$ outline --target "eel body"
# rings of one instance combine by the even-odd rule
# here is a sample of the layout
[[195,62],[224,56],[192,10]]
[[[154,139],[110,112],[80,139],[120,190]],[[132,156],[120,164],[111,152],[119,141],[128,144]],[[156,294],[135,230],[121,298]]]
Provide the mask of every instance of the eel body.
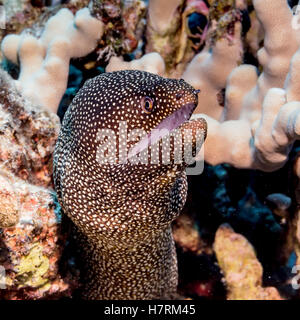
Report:
[[74,99],[66,112],[54,154],[54,178],[55,186],[62,209],[75,225],[79,235],[77,241],[85,263],[82,296],[87,299],[152,299],[171,298],[176,294],[177,280],[177,262],[175,248],[171,230],[171,223],[179,214],[186,200],[187,184],[185,169],[189,161],[178,151],[188,144],[194,154],[198,152],[206,135],[206,122],[202,119],[188,121],[198,102],[197,91],[182,80],[168,79],[142,71],[120,71],[100,75],[86,82]]

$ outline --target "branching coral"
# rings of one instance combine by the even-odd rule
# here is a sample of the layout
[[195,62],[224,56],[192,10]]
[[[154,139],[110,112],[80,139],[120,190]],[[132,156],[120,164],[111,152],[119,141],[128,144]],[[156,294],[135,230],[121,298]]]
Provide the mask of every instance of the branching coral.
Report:
[[[274,1],[253,0],[254,11],[251,21],[255,21],[252,31],[255,35],[257,41],[253,43],[253,39],[249,39],[254,60],[260,67],[246,64],[238,65],[242,62],[243,44],[240,19],[232,14],[232,19],[225,29],[220,25],[227,19],[223,17],[211,25],[211,35],[206,40],[212,40],[201,53],[195,56],[182,75],[185,80],[200,90],[197,112],[194,117],[204,117],[208,124],[208,135],[205,145],[204,159],[211,164],[227,163],[239,168],[249,168],[267,171],[273,171],[282,167],[287,161],[294,142],[300,139],[300,125],[299,120],[300,104],[299,83],[300,51],[298,51],[300,43],[299,34],[292,24],[292,11],[285,0]],[[293,230],[296,252],[299,257],[299,220],[297,212]],[[143,70],[145,66],[131,61],[132,68],[139,68]],[[245,8],[245,2],[241,1],[237,4],[241,9]],[[260,49],[261,44],[262,34],[264,34],[264,42]],[[254,54],[253,49],[259,50]]]
[[27,34],[15,35],[7,35],[2,42],[1,47],[3,53],[6,58],[16,64],[20,63],[20,74],[16,84],[26,98],[30,98],[33,103],[40,105],[56,112],[60,101],[66,89],[69,66],[70,59],[85,56],[95,48],[97,43],[103,32],[103,26],[102,22],[90,16],[88,7],[77,11],[75,18],[71,11],[67,9],[62,9],[48,21],[42,34],[39,39]]
[[234,37],[230,41],[223,38],[216,42],[215,46],[211,49],[208,47],[200,53],[196,55],[186,69],[182,76],[182,78],[198,89],[200,89],[198,106],[195,112],[202,112],[217,119],[220,117],[223,110],[218,100],[218,94],[225,86],[226,80],[233,68],[237,66],[238,63],[241,59],[242,51],[240,35],[241,30],[241,26],[238,21],[235,25]]
[[[208,16],[208,9],[206,3],[201,0],[190,0],[186,2],[182,0],[166,1],[149,0],[149,6],[147,24],[147,41],[146,52],[157,52],[164,58],[168,75],[172,77],[177,76],[181,73],[185,66],[192,58],[194,54],[193,46],[193,42],[188,39],[188,16],[194,12],[200,13],[204,16]],[[200,29],[198,30],[196,35],[200,38],[202,37]]]
[[[258,58],[263,70],[258,78],[255,66],[246,65],[236,66],[241,58],[242,46],[240,35],[241,26],[239,22],[235,22],[235,30],[233,39],[222,38],[217,41],[210,51],[206,50],[195,56],[181,77],[200,90],[197,112],[205,113],[205,117],[209,124],[209,131],[208,138],[205,144],[205,160],[213,164],[228,163],[241,168],[254,168],[269,171],[277,169],[284,164],[292,144],[298,137],[297,117],[298,103],[293,101],[299,100],[297,85],[299,81],[298,77],[299,53],[295,54],[299,44],[299,36],[292,27],[291,22],[292,13],[285,0],[276,2],[256,0],[254,6],[258,17],[264,29],[265,35],[264,47],[259,50]],[[225,106],[223,109],[220,104],[222,89],[225,89]],[[268,89],[277,88],[285,88],[285,91],[272,89],[267,95]],[[136,68],[144,69],[142,65],[135,64]],[[221,123],[207,116],[211,116],[222,121]],[[289,36],[288,42],[285,35],[288,29]]]
[[[86,78],[100,71],[95,66],[105,67],[104,60],[110,58],[106,71],[142,69],[163,76],[182,78],[200,90],[196,117],[204,117],[208,124],[208,135],[205,145],[204,159],[211,164],[227,163],[239,168],[249,168],[270,171],[276,170],[285,164],[295,140],[300,139],[300,95],[299,90],[300,36],[291,23],[292,13],[285,0],[253,0],[254,10],[251,14],[252,27],[246,37],[243,14],[248,2],[243,0],[205,1],[199,0],[149,1],[146,47],[142,42],[145,6],[144,2],[138,1],[103,0],[90,2],[89,9],[60,9],[45,25],[46,16],[39,27],[32,27],[33,22],[27,24],[32,30],[25,30],[19,35],[8,35],[1,44],[2,52],[6,59],[20,66],[19,78],[13,83],[4,73],[0,73],[2,104],[0,108],[0,159],[1,163],[0,182],[0,225],[3,229],[1,249],[11,253],[0,257],[4,263],[9,276],[9,290],[5,298],[20,298],[17,287],[21,288],[23,297],[36,298],[51,296],[58,284],[57,292],[61,293],[70,287],[60,277],[57,270],[57,261],[61,255],[56,204],[52,197],[51,184],[51,157],[59,126],[58,121],[54,114],[67,85],[70,59],[84,56],[92,52],[93,63],[81,69],[92,71]],[[248,298],[271,299],[280,297],[277,290],[262,288],[262,269],[250,244],[241,236],[226,227],[221,227],[216,234],[215,249],[219,263],[224,272],[230,299]],[[200,235],[190,220],[181,220],[174,232],[180,246],[194,252],[202,251]],[[299,262],[299,211],[295,214],[292,222],[287,210],[293,210],[293,204],[288,208],[279,203],[276,213],[291,226],[291,248],[296,252]],[[191,14],[202,16],[204,29],[195,24],[196,34],[189,31],[188,19]],[[253,65],[242,64],[245,43],[251,56]],[[121,57],[113,56],[132,52],[138,46],[133,55],[139,59],[127,61],[132,55]],[[236,265],[250,269],[246,275]],[[296,175],[300,175],[297,161]],[[24,244],[24,252],[17,238]],[[14,265],[7,263],[9,259],[14,261]],[[144,47],[147,54],[141,57]],[[73,61],[79,65],[83,61]],[[199,40],[195,46],[195,37]],[[30,13],[24,12],[26,18]]]
[[170,1],[166,0],[162,1],[158,0],[153,0],[149,1],[149,12],[148,10],[149,18],[149,23],[150,27],[154,29],[158,34],[163,35],[167,33],[170,28],[171,25],[177,10],[180,5],[182,5],[183,1],[181,0]]
[[[240,106],[242,109],[242,117],[250,120],[251,123],[260,118],[261,111],[264,97],[269,89],[274,87],[282,88],[289,70],[291,60],[300,45],[300,38],[298,33],[293,29],[291,23],[292,17],[292,13],[285,0],[277,1],[261,1],[257,0],[253,2],[257,16],[263,27],[264,31],[264,45],[257,53],[259,62],[264,70],[256,80],[254,75],[250,75],[250,79],[245,73],[239,73],[239,79],[245,80],[248,79],[252,82],[253,87],[248,92],[247,88],[241,96]],[[229,99],[226,109],[231,109],[230,100]],[[227,116],[223,117],[230,120],[234,119]],[[289,34],[289,39],[286,38],[286,34]],[[249,70],[249,73],[255,73]]]
[[29,29],[40,34],[40,30],[51,16],[55,14],[59,9],[63,8],[67,8],[74,13],[79,10],[87,6],[90,0],[83,0],[79,1],[75,0],[67,1],[61,1],[59,0],[55,1],[23,0],[2,0],[3,5],[5,13],[5,28],[0,30],[0,41],[8,34],[17,34],[21,33],[24,29]]
[[[257,0],[253,2],[258,18],[261,22],[265,32],[265,38],[264,47],[259,50],[258,59],[264,71],[258,77],[256,67],[248,65],[242,65],[234,68],[228,77],[232,65],[227,60],[222,68],[222,56],[230,56],[230,52],[225,50],[218,60],[213,61],[213,66],[208,67],[203,63],[203,71],[200,63],[192,62],[182,77],[200,89],[203,82],[203,95],[199,95],[198,111],[206,113],[206,119],[209,124],[209,132],[205,147],[205,160],[212,164],[228,163],[240,168],[252,168],[270,171],[280,168],[285,162],[294,140],[299,138],[298,118],[296,116],[299,111],[299,94],[297,88],[299,81],[298,71],[299,65],[299,52],[296,53],[299,43],[299,36],[292,27],[291,22],[292,13],[285,0],[275,2]],[[225,89],[225,104],[222,116],[220,107],[216,107],[216,93],[223,85]],[[207,116],[221,117],[222,123]],[[219,84],[215,81],[209,79],[219,79]],[[289,35],[289,39],[286,38],[286,31]],[[219,47],[217,41],[215,48]]]
[[[193,59],[181,77],[200,90],[198,107],[196,111],[206,113],[200,115],[205,118],[209,125],[209,131],[205,146],[205,160],[211,164],[228,163],[240,168],[251,168],[272,171],[282,167],[286,161],[293,142],[299,138],[298,110],[300,97],[297,87],[300,80],[298,74],[300,53],[296,52],[300,42],[299,36],[292,27],[291,22],[292,13],[285,0],[275,2],[257,0],[253,2],[256,13],[264,29],[265,35],[264,47],[259,50],[258,59],[264,71],[257,77],[258,70],[252,65],[237,65],[241,57],[242,50],[241,33],[241,25],[239,21],[234,22],[233,38],[223,37],[216,41],[211,50],[204,50]],[[141,59],[120,65],[116,63],[117,60],[111,62],[108,71],[113,65],[113,70],[122,69],[126,67],[132,69],[149,70],[149,65],[139,62],[151,58],[146,56]],[[222,87],[225,91],[225,104],[224,108],[220,106]],[[286,30],[288,30],[290,39],[285,38]],[[158,72],[156,68],[151,68],[152,72]],[[215,120],[211,116],[219,120]]]
[[121,70],[138,70],[150,72],[156,74],[163,76],[165,72],[165,65],[164,61],[161,56],[157,53],[153,52],[155,53],[149,53],[145,55],[141,58],[139,59],[133,60],[129,62],[124,61],[122,58],[118,57],[112,57],[109,62],[109,63],[106,68],[106,72],[109,72]]
[[[288,72],[291,58],[298,48],[300,41],[299,36],[296,31],[292,28],[291,21],[292,13],[285,0],[277,1],[264,1],[256,0],[253,3],[257,16],[263,27],[265,32],[265,36],[264,47],[258,51],[258,58],[263,71],[257,79],[255,67],[244,66],[233,71],[231,78],[235,86],[231,89],[230,84],[230,78],[226,88],[227,98],[225,106],[225,113],[222,118],[226,120],[236,119],[236,113],[230,109],[242,108],[242,118],[248,118],[252,122],[260,118],[262,103],[268,89],[275,87],[283,87],[284,82]],[[238,60],[238,51],[234,54],[233,48],[225,44],[223,51],[214,58],[211,65],[207,67],[201,57],[205,54],[200,52],[199,57],[196,56],[183,75],[184,79],[200,89],[203,87],[203,93],[199,97],[199,101],[197,112],[204,113],[217,119],[221,114],[222,110],[216,106],[216,92],[226,87],[226,80],[230,73],[237,64]],[[240,34],[235,33],[237,41],[236,46],[240,45],[241,50]],[[212,52],[218,50],[218,40]],[[233,96],[233,105],[231,105],[231,96]],[[287,42],[286,34],[290,34]],[[207,70],[210,71],[207,77]],[[224,38],[222,41],[227,42]]]
[[268,93],[264,101],[262,118],[251,127],[247,120],[234,120],[221,123],[204,115],[200,115],[205,118],[209,125],[210,130],[205,147],[205,160],[212,164],[225,163],[231,164],[238,168],[248,168],[259,169],[265,171],[272,171],[278,169],[284,165],[288,158],[288,154],[295,139],[299,139],[299,122],[298,118],[300,103],[297,101],[286,103],[285,90],[273,88]]

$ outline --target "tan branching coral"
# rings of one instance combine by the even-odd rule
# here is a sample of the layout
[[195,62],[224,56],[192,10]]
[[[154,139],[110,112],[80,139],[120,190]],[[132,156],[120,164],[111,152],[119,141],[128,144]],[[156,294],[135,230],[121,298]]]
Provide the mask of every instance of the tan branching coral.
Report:
[[[175,0],[171,1],[165,0],[164,1],[150,0],[149,4],[147,24],[147,40],[146,53],[157,52],[165,59],[167,74],[171,77],[179,77],[186,65],[193,57],[194,53],[194,43],[189,39],[190,33],[188,29],[188,17],[191,13],[196,12],[200,13],[205,16],[208,16],[208,9],[206,3],[201,0],[190,0],[186,1],[180,0]],[[201,38],[201,30],[196,37]]]
[[121,57],[112,57],[109,62],[109,63],[106,68],[106,72],[109,72],[121,70],[138,70],[150,72],[162,76],[165,74],[165,65],[164,61],[160,55],[158,53],[154,52],[155,53],[149,53],[145,55],[141,58],[139,59],[133,60],[129,62],[124,61]]
[[[264,71],[257,77],[258,72],[254,66],[242,65],[233,69],[227,79],[225,94],[225,102],[224,111],[220,122],[205,115],[209,128],[208,138],[205,144],[205,160],[212,164],[228,163],[240,168],[252,168],[267,171],[273,171],[283,166],[286,161],[293,142],[299,138],[299,92],[297,88],[299,83],[299,52],[296,52],[299,46],[299,36],[292,27],[291,22],[292,13],[285,0],[275,2],[257,0],[253,2],[258,18],[261,22],[265,32],[265,38],[264,47],[258,51],[258,59]],[[204,103],[203,108],[200,95],[200,109],[214,108],[213,103]],[[195,81],[193,77],[184,77],[189,82]],[[287,29],[289,34],[289,39],[285,36]]]
[[[39,31],[25,30],[20,34],[6,36],[2,42],[1,49],[4,57],[20,67],[19,79],[12,81],[5,72],[0,72],[0,222],[1,233],[0,250],[0,264],[4,266],[7,274],[7,290],[0,292],[1,297],[8,299],[35,299],[69,295],[74,279],[60,277],[58,269],[63,243],[59,226],[59,208],[52,189],[51,173],[52,153],[59,129],[59,121],[54,113],[67,87],[70,59],[85,56],[94,51],[92,68],[111,58],[105,71],[128,70],[144,70],[163,76],[182,78],[200,90],[198,107],[194,118],[204,117],[208,124],[208,134],[205,144],[204,160],[213,165],[227,163],[237,168],[247,168],[271,171],[279,169],[286,163],[294,141],[300,139],[300,34],[292,25],[292,13],[286,0],[253,0],[254,11],[249,15],[253,25],[247,35],[242,34],[242,10],[247,8],[246,0],[209,1],[210,10],[202,0],[149,0],[147,30],[146,54],[140,57],[143,49],[142,38],[146,5],[142,1],[130,2],[112,1],[90,1],[89,8],[78,10],[60,9],[45,25],[45,19],[41,25]],[[229,299],[282,299],[276,288],[264,288],[262,284],[262,267],[251,244],[241,235],[236,233],[228,226],[221,226],[216,234],[214,249],[220,266],[224,273]],[[284,249],[285,259],[293,250],[300,264],[300,226],[299,209],[293,216],[294,203],[279,203],[277,194],[273,199],[279,206],[274,212],[290,226],[288,249]],[[182,249],[199,254],[206,249],[193,222],[183,216],[174,227],[175,239]],[[201,46],[193,47],[192,36],[187,29],[189,15],[195,12],[200,13],[207,17],[209,22],[203,33],[197,34],[201,39]],[[258,67],[242,63],[245,43]],[[128,62],[116,55],[132,52],[136,47],[138,52],[135,56],[139,59]],[[300,177],[299,156],[293,173]],[[205,49],[195,54],[206,41]],[[25,25],[31,28],[35,22],[31,21]],[[10,18],[15,22],[15,11]],[[22,30],[19,24],[15,30]],[[34,12],[45,12],[39,9]]]
[[4,38],[1,44],[1,48],[2,52],[7,59],[16,64],[20,64],[20,74],[16,83],[23,95],[31,100],[34,104],[42,106],[52,111],[56,112],[60,101],[66,89],[69,66],[69,62],[71,58],[76,58],[85,56],[95,48],[103,32],[103,23],[99,20],[91,16],[88,7],[77,11],[75,18],[71,11],[67,9],[62,9],[54,16],[49,19],[41,36],[39,39],[27,34],[15,35],[9,35]]
[[300,106],[300,102],[297,101],[287,102],[286,97],[286,93],[284,89],[271,88],[264,99],[262,118],[252,125],[245,119],[226,121],[221,123],[205,115],[202,115],[208,123],[210,130],[205,147],[205,160],[212,164],[228,163],[238,168],[250,168],[259,169],[265,171],[273,171],[283,166],[288,159],[288,155],[294,141],[300,138],[299,118]]
[[233,38],[229,40],[225,38],[219,39],[212,48],[208,47],[193,58],[181,77],[197,89],[200,89],[198,106],[195,112],[202,112],[214,118],[219,119],[222,113],[223,109],[218,101],[218,94],[225,86],[227,78],[233,68],[237,66],[242,57],[241,30],[241,25],[239,21],[235,25],[235,30]]
[[[283,87],[289,68],[290,60],[299,47],[300,41],[299,35],[291,26],[292,12],[285,0],[276,1],[276,2],[269,0],[265,1],[255,0],[253,3],[257,17],[263,27],[265,35],[264,46],[258,52],[258,58],[263,71],[258,78],[256,68],[249,66],[245,66],[233,70],[237,66],[238,56],[229,45],[224,45],[223,52],[215,57],[211,65],[205,67],[203,52],[196,56],[183,75],[184,79],[200,89],[203,87],[203,93],[199,95],[199,103],[196,112],[202,113],[202,112],[219,120],[222,110],[216,103],[216,92],[227,86],[226,90],[227,96],[225,107],[225,111],[221,119],[228,120],[236,119],[236,113],[230,110],[239,107],[242,111],[242,118],[248,119],[252,122],[260,118],[263,100],[268,90],[273,87]],[[222,45],[217,42],[214,48],[212,48],[212,54]],[[234,92],[233,96],[233,105],[231,105],[230,92]],[[229,83],[226,84],[226,80],[232,70],[233,72],[229,79]],[[231,81],[233,81],[234,88],[230,88]],[[210,73],[207,77],[208,68]],[[239,33],[236,37],[238,41]],[[288,39],[285,34],[289,35]],[[238,43],[236,45],[238,50]]]
[[[272,2],[255,0],[254,6],[258,16],[265,30],[265,45],[258,53],[259,60],[263,68],[263,72],[258,76],[258,72],[254,66],[248,65],[237,66],[238,62],[241,57],[242,48],[240,32],[241,26],[240,22],[235,21],[235,31],[232,39],[222,38],[217,40],[211,51],[205,50],[196,56],[188,66],[182,77],[196,88],[200,88],[198,110],[206,114],[199,114],[208,121],[208,135],[205,145],[205,160],[211,164],[228,163],[240,168],[252,168],[267,171],[273,171],[283,166],[286,161],[293,142],[298,139],[300,130],[298,120],[300,98],[298,89],[300,81],[298,71],[300,64],[300,52],[296,52],[299,45],[299,37],[291,25],[291,11],[285,1],[276,4]],[[139,62],[147,58],[147,54],[143,59],[125,63],[127,68],[146,70],[146,66]],[[273,24],[277,17],[286,28],[291,31],[291,41],[286,38],[283,31]],[[220,106],[218,96],[223,87],[225,90],[225,104],[224,108]],[[114,70],[125,67],[114,63],[116,66]],[[151,72],[159,72],[154,68]],[[198,117],[197,113],[194,117]]]
[[149,12],[148,10],[149,17],[149,24],[158,34],[162,35],[167,34],[169,30],[175,15],[178,8],[183,2],[182,0],[171,0],[173,1],[165,0],[149,0]]

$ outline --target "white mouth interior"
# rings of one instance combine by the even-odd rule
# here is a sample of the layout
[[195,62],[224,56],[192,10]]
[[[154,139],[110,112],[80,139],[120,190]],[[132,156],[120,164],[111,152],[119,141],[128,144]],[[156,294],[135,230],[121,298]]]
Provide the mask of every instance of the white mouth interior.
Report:
[[155,143],[159,140],[168,135],[172,130],[176,129],[186,121],[188,121],[195,107],[195,103],[188,103],[172,114],[165,119],[160,123],[153,129],[151,131],[148,135],[139,141],[129,152],[127,157],[131,157],[146,149],[150,145]]

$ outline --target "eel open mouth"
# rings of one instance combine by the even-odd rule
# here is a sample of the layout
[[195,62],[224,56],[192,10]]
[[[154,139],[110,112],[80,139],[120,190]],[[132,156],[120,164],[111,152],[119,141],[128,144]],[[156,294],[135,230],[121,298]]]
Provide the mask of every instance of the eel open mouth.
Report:
[[192,114],[196,107],[196,103],[187,103],[166,118],[162,121],[153,129],[151,131],[147,136],[143,138],[129,151],[128,156],[129,158],[139,153],[145,149],[150,145],[154,144],[159,140],[170,134],[173,130],[178,128],[185,122],[189,120]]

